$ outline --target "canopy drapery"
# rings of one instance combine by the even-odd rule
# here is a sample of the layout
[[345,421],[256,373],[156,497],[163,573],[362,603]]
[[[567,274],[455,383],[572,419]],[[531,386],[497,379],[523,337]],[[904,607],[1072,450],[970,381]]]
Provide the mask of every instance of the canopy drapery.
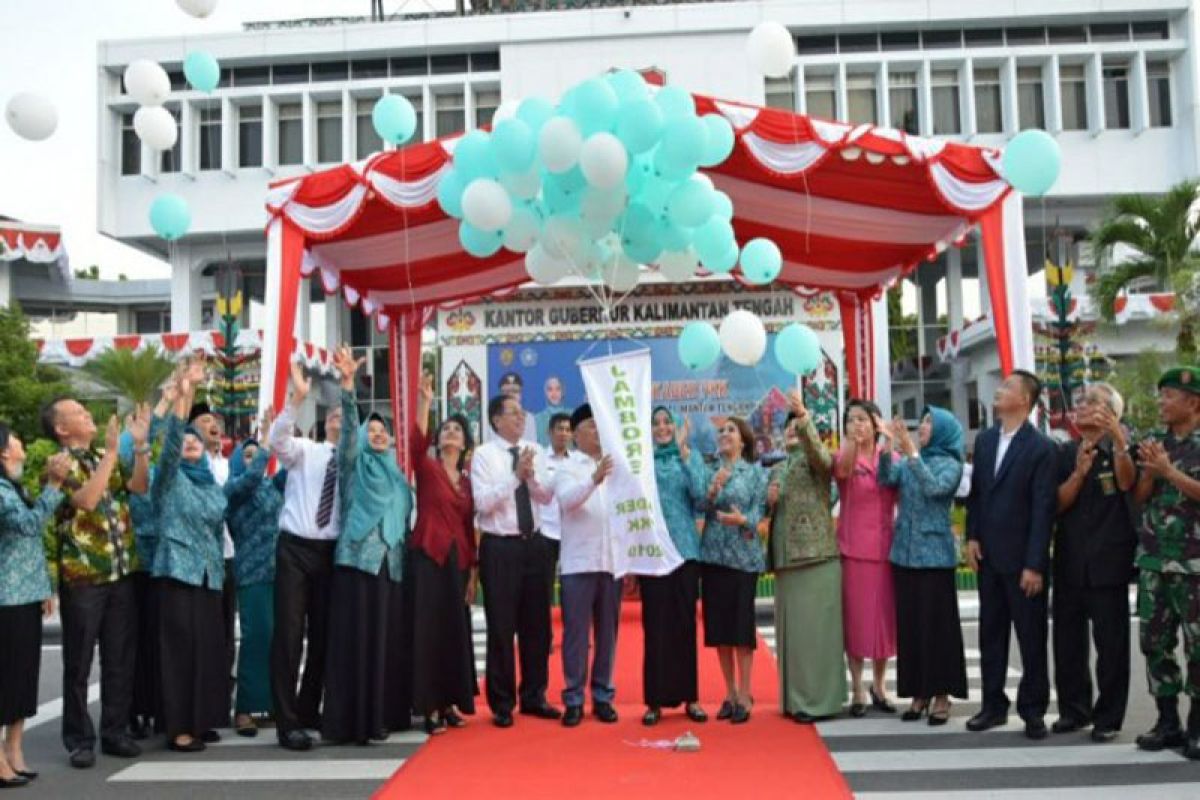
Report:
[[60,230],[57,226],[33,225],[0,219],[0,261],[12,261],[23,259],[32,263],[41,263],[54,264],[58,270],[58,276],[65,280],[70,279],[69,261]]
[[[717,113],[729,120],[735,131],[734,151],[723,164],[703,171],[734,201],[733,225],[738,241],[767,236],[781,248],[784,263],[777,282],[797,292],[832,291],[840,302],[850,389],[855,396],[874,397],[876,378],[871,300],[891,283],[951,246],[960,246],[973,226],[980,227],[1002,370],[1034,366],[1020,195],[1000,176],[1000,151],[910,135],[892,129],[824,121],[785,111],[694,95],[698,114]],[[451,137],[378,154],[365,160],[273,184],[269,191],[267,302],[271,326],[266,332],[261,403],[279,406],[286,400],[287,362],[275,354],[292,352],[299,281],[311,274],[330,295],[340,293],[348,305],[360,307],[392,341],[398,370],[393,370],[393,411],[412,411],[419,364],[420,329],[436,309],[515,290],[527,280],[523,254],[503,250],[482,260],[464,253],[457,238],[458,221],[447,216],[436,203],[436,191],[459,137]]]

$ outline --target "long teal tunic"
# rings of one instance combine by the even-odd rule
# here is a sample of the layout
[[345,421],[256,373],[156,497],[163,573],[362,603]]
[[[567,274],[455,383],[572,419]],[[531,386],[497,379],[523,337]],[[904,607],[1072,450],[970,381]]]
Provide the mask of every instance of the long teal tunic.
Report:
[[677,447],[655,448],[655,471],[660,504],[672,541],[684,560],[698,560],[700,556],[700,539],[695,520],[704,516],[703,507],[706,488],[703,481],[707,473],[701,456],[693,449],[686,462],[682,460]]
[[43,539],[43,535],[50,518],[64,497],[60,490],[46,486],[32,508],[22,500],[13,484],[0,477],[0,606],[17,606],[43,601],[51,596],[51,585]]
[[181,452],[185,423],[172,415],[166,423],[166,435],[156,474],[151,489],[152,501],[157,512],[156,525],[158,540],[154,556],[152,575],[157,578],[172,578],[188,585],[222,591],[225,573],[223,557],[222,540],[226,499],[221,487],[215,484],[199,484],[188,479],[180,470]]
[[[271,454],[266,448],[260,447],[249,467],[230,479],[223,488],[228,502],[226,517],[231,536],[235,545],[234,569],[238,588],[265,583],[273,583],[275,574],[275,552],[279,529],[279,519],[285,497],[278,481],[264,477]],[[240,463],[240,448],[234,454],[231,464]],[[231,467],[231,475],[238,471]]]
[[[765,571],[765,553],[763,544],[757,532],[757,526],[764,513],[766,500],[766,486],[765,473],[758,465],[749,463],[739,458],[734,464],[732,474],[715,500],[707,504],[704,530],[700,546],[700,561],[747,572],[760,573]],[[746,524],[738,528],[718,522],[717,511],[730,511],[736,507],[746,518]],[[710,470],[705,486],[710,485],[719,465]]]

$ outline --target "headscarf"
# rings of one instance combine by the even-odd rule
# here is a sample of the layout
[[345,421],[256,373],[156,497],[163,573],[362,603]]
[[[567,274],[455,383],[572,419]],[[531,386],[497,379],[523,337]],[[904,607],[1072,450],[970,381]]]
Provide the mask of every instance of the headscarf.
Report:
[[394,450],[375,451],[368,442],[368,427],[371,421],[377,420],[386,425],[378,415],[372,415],[359,426],[357,433],[357,457],[353,474],[352,485],[348,487],[346,517],[342,533],[353,541],[361,541],[377,527],[382,527],[382,536],[389,549],[397,546],[405,535],[412,506],[411,491],[405,477],[398,467]]
[[[204,452],[200,459],[196,461],[180,460],[180,471],[195,485],[203,486],[216,484],[212,471],[207,452]],[[195,436],[203,446],[204,438],[196,428],[189,424],[184,428],[184,436],[189,435]]]
[[[654,455],[656,462],[661,461],[665,462],[675,458],[680,458],[681,454],[676,440],[673,436],[669,443],[663,444],[654,441]],[[651,416],[651,421],[661,411],[666,412],[671,419],[673,424],[676,424],[674,416],[670,410],[661,404],[653,408]]]
[[964,459],[963,434],[962,426],[950,411],[936,406],[928,406],[923,410],[922,419],[926,413],[930,415],[932,424],[929,442],[920,451],[921,459],[927,459],[934,457],[950,457],[961,463]]

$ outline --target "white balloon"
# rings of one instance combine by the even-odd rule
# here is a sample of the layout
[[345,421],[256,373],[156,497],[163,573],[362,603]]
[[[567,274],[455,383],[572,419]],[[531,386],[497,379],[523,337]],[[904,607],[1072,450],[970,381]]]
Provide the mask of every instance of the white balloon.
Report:
[[513,209],[511,200],[506,190],[496,181],[489,179],[475,179],[467,186],[462,197],[462,205],[464,218],[468,223],[481,230],[489,232],[497,231],[505,227],[512,217]]
[[582,146],[579,159],[581,169],[589,184],[603,190],[612,189],[623,184],[628,166],[628,155],[624,145],[616,136],[606,132],[591,135]]
[[513,100],[508,100],[501,103],[497,108],[493,115],[491,126],[493,130],[498,123],[507,119],[515,118],[520,102]]
[[123,79],[126,91],[141,106],[160,106],[167,99],[171,90],[169,77],[159,64],[147,59],[139,59],[130,63],[126,68]]
[[602,279],[614,292],[623,293],[632,291],[638,284],[640,276],[640,269],[638,264],[621,254],[608,264],[602,266],[600,270]]
[[708,189],[715,191],[715,185],[711,178],[707,174],[697,171],[691,176],[691,180],[695,180],[705,184]]
[[549,172],[557,174],[565,172],[573,168],[578,162],[582,145],[582,138],[579,130],[571,119],[564,117],[554,117],[544,124],[539,134],[538,150],[542,163]]
[[738,309],[729,313],[720,325],[719,336],[723,351],[733,361],[744,366],[752,366],[758,363],[765,352],[767,344],[767,335],[761,319],[750,311],[743,309]]
[[680,251],[666,251],[658,259],[659,270],[665,279],[674,283],[681,283],[691,280],[695,275],[699,265],[697,255],[690,249]]
[[50,100],[40,95],[26,92],[22,92],[11,97],[5,108],[5,117],[11,129],[18,135],[30,141],[39,141],[47,139],[56,130],[58,119],[57,110]]
[[541,177],[536,165],[523,173],[505,173],[500,176],[500,184],[515,198],[525,200],[530,200],[536,197],[541,187]]
[[513,252],[527,252],[533,247],[537,240],[540,220],[535,212],[525,206],[518,206],[513,209],[512,217],[504,230],[504,247]]
[[769,21],[758,24],[751,32],[747,41],[747,54],[753,68],[762,75],[775,78],[787,76],[792,71],[795,59],[795,43],[788,29],[779,23]]
[[544,225],[540,237],[541,246],[551,255],[566,261],[578,271],[583,272],[589,253],[589,241],[582,223],[579,219],[562,216],[551,216]]
[[174,117],[164,108],[160,106],[149,107],[143,106],[137,110],[134,116],[134,129],[140,140],[153,150],[164,151],[173,148],[178,138],[178,130]]
[[565,278],[570,273],[570,265],[565,262],[550,255],[540,246],[535,246],[526,253],[525,262],[526,270],[532,280],[541,285],[551,285]]
[[209,16],[216,7],[218,0],[176,0],[176,4],[186,13],[197,18],[204,18]]

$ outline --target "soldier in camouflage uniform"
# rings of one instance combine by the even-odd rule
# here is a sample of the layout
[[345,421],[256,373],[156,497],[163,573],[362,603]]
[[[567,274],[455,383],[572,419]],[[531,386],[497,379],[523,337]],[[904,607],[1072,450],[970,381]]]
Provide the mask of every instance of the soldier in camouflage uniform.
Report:
[[[1200,367],[1180,367],[1166,371],[1158,382],[1160,415],[1165,427],[1139,446],[1139,461],[1142,471],[1136,489],[1137,499],[1145,505],[1137,562],[1140,571],[1138,597],[1141,649],[1146,658],[1149,687],[1160,712],[1154,728],[1137,738],[1138,748],[1153,750],[1183,746],[1186,757],[1200,760]],[[1178,711],[1178,696],[1183,691],[1192,699],[1186,734],[1182,728]],[[1180,627],[1183,633],[1188,674],[1182,675],[1175,657]]]

